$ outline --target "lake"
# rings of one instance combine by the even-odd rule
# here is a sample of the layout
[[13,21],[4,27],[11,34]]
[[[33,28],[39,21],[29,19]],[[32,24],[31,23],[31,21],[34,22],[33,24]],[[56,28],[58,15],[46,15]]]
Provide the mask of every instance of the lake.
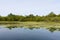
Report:
[[60,40],[60,28],[56,28],[52,27],[48,28],[41,27],[39,28],[32,28],[34,27],[29,28],[19,27],[14,26],[16,27],[12,26],[14,27],[6,27],[0,26],[0,40]]

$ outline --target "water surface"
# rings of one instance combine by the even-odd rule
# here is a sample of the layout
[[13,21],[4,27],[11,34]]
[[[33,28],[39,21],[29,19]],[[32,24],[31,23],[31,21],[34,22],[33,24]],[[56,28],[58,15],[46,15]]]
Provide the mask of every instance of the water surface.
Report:
[[14,27],[8,28],[10,27],[4,28],[0,27],[0,40],[60,40],[60,30],[59,32],[60,28],[52,28],[54,27],[48,28],[41,28],[43,27],[39,28],[29,28],[19,27],[21,28]]

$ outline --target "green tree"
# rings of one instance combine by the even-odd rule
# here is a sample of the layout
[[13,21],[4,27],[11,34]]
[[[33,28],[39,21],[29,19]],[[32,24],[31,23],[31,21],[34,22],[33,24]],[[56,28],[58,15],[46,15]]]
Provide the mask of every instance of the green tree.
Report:
[[56,17],[56,14],[54,12],[50,12],[47,16],[48,17]]

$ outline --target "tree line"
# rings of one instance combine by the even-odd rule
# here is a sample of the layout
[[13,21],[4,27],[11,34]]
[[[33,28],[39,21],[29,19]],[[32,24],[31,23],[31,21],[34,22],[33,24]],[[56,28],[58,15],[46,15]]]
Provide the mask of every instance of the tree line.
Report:
[[5,16],[0,16],[0,21],[19,21],[23,22],[28,21],[34,21],[38,22],[43,21],[48,22],[52,21],[50,22],[60,22],[60,14],[56,15],[54,12],[50,12],[48,15],[44,16],[37,16],[39,15],[34,16],[33,14],[28,15],[28,16],[16,15],[15,15],[11,13],[4,17]]

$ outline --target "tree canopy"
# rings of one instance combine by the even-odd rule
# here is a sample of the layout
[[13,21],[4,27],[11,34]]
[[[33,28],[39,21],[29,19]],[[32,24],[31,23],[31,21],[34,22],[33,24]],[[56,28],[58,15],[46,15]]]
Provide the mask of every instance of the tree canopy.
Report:
[[54,22],[60,22],[60,14],[58,15],[57,16],[54,12],[50,12],[48,15],[44,16],[37,16],[39,15],[34,16],[33,14],[28,15],[28,16],[16,15],[15,15],[11,13],[4,17],[5,16],[0,16],[0,21],[22,21],[20,22],[29,21],[34,21],[39,22],[40,21],[51,22],[49,21]]

